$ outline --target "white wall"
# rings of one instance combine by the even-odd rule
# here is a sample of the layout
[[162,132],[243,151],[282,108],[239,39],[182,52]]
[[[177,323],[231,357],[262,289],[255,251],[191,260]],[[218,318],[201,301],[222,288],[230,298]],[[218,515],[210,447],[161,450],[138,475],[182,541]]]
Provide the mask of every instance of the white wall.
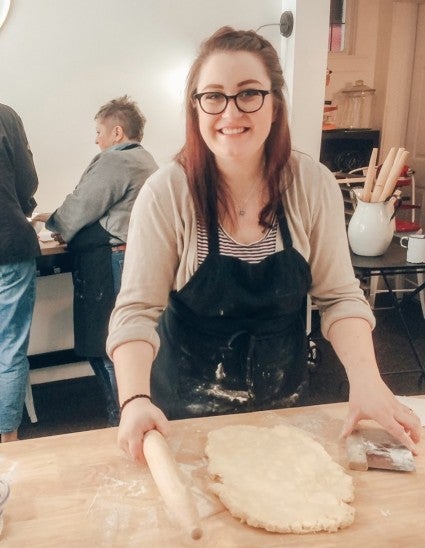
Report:
[[[243,29],[255,29],[262,25],[279,22],[281,11],[280,0],[146,0],[14,0],[7,20],[0,32],[0,101],[13,106],[22,117],[33,152],[41,186],[36,197],[39,211],[52,211],[76,185],[83,170],[97,151],[94,141],[94,116],[100,106],[111,98],[127,93],[137,100],[148,120],[143,145],[153,153],[159,164],[168,161],[181,146],[184,133],[182,98],[186,72],[200,42],[225,23]],[[279,51],[281,40],[278,26],[264,28],[262,32]]]
[[[37,193],[38,211],[53,211],[76,185],[82,172],[98,150],[94,142],[95,135],[93,118],[99,107],[111,98],[127,93],[137,101],[147,118],[144,146],[151,151],[159,163],[167,162],[182,145],[184,133],[182,102],[186,73],[200,42],[218,28],[226,24],[245,29],[256,29],[262,25],[279,23],[282,5],[280,0],[150,0],[13,0],[10,14],[0,33],[0,101],[12,106],[23,118],[41,183]],[[30,342],[30,354],[46,352],[72,347],[72,285],[69,275],[38,279],[36,305]],[[281,38],[278,25],[263,28],[262,33],[280,52]]]
[[294,16],[294,31],[289,39],[283,39],[282,53],[284,69],[288,90],[290,113],[290,123],[293,148],[306,152],[314,158],[319,159],[321,143],[323,103],[325,96],[325,84],[328,49],[329,15],[329,8],[330,0],[282,0],[282,11],[291,11]]

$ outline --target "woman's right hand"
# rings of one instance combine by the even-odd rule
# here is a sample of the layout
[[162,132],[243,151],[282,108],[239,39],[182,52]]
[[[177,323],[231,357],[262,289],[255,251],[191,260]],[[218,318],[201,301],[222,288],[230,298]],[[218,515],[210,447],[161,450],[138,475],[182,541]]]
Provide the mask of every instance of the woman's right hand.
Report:
[[164,435],[167,435],[169,428],[168,421],[163,412],[147,398],[136,398],[127,404],[122,412],[118,433],[118,446],[132,458],[138,461],[144,461],[143,450],[143,438],[146,432],[156,429]]

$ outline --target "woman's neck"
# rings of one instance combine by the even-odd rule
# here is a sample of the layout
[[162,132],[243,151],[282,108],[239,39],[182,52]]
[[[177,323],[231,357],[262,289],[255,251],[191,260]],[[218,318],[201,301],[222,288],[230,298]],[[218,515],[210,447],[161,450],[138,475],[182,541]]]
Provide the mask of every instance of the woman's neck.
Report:
[[225,230],[238,242],[249,244],[264,236],[264,227],[259,224],[259,216],[268,199],[267,186],[264,175],[263,157],[256,161],[252,160],[245,163],[239,162],[217,162],[219,176],[224,186],[224,197],[227,205],[219,209],[219,220]]
[[248,162],[245,164],[238,162],[239,163],[225,162],[217,162],[217,166],[220,177],[229,189],[234,195],[242,195],[247,189],[251,188],[256,181],[260,182],[263,178],[263,161]]

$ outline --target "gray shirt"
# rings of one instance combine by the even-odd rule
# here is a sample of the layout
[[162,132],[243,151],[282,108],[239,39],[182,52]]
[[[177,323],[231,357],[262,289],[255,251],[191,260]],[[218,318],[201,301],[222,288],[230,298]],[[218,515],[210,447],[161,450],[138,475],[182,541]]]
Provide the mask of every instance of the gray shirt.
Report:
[[134,148],[123,149],[123,145],[111,147],[96,155],[85,171],[73,192],[66,197],[63,203],[51,216],[46,223],[46,227],[51,231],[60,233],[65,241],[69,242],[81,229],[99,220],[102,227],[111,234],[110,244],[126,243],[130,214],[135,200],[141,188],[146,180],[158,167],[150,153],[136,143],[126,143],[127,147],[133,144]]

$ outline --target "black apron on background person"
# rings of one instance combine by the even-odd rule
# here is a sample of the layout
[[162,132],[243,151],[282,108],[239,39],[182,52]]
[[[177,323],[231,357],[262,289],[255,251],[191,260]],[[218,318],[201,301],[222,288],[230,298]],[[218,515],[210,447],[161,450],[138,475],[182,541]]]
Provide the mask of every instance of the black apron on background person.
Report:
[[80,230],[68,244],[68,248],[72,253],[72,273],[74,289],[73,307],[74,339],[74,350],[77,355],[88,358],[101,357],[106,358],[106,340],[108,332],[109,319],[115,303],[116,298],[114,287],[111,258],[110,234],[96,220],[94,224],[87,226]]
[[[73,253],[72,272],[74,291],[73,309],[74,317],[74,349],[77,355],[89,358],[107,358],[106,345],[110,316],[115,304],[116,298],[112,268],[110,240],[113,236],[103,228],[98,220],[92,224],[84,227],[76,234],[68,244],[68,249]],[[116,150],[124,151],[143,147],[138,143],[127,143],[119,146]]]
[[208,232],[209,253],[194,275],[180,291],[171,291],[168,305],[159,321],[160,348],[152,367],[151,382],[152,401],[171,419],[176,419],[289,407],[301,402],[307,388],[307,350],[305,324],[305,301],[311,282],[310,266],[294,247],[282,205],[277,213],[284,249],[269,256],[259,263],[254,264],[219,254],[218,228]]

